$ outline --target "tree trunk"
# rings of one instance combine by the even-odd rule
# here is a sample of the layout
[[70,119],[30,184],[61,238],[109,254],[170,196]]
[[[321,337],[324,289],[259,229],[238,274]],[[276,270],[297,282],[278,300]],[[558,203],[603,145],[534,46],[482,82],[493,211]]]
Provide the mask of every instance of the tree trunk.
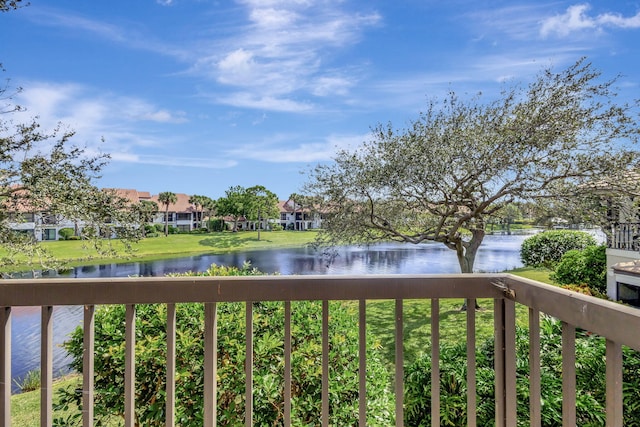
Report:
[[[473,273],[474,264],[477,252],[485,236],[485,230],[479,229],[474,229],[472,232],[472,238],[467,242],[462,241],[461,239],[455,243],[455,247],[456,253],[462,274]],[[466,299],[461,308],[461,311],[467,311]],[[476,301],[475,309],[479,309],[480,307]]]
[[168,203],[165,212],[165,237],[168,236]]

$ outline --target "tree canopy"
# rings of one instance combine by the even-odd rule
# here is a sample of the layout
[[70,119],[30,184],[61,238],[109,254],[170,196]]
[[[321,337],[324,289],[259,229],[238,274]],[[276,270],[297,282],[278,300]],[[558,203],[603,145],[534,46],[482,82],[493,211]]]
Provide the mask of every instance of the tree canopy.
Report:
[[110,157],[104,153],[90,157],[83,148],[71,144],[74,133],[60,125],[52,131],[42,130],[36,118],[24,123],[14,123],[13,119],[18,114],[25,114],[22,108],[11,103],[11,93],[8,85],[0,89],[0,100],[7,103],[0,108],[0,245],[7,250],[7,255],[0,260],[0,264],[11,264],[17,254],[46,266],[55,266],[54,261],[38,243],[34,235],[15,232],[15,225],[23,221],[23,214],[45,214],[51,218],[63,218],[81,225],[83,230],[82,237],[91,239],[96,249],[108,251],[112,249],[108,238],[116,236],[128,242],[139,238],[139,225],[127,200],[117,195],[114,191],[101,190],[93,184]]
[[611,173],[628,171],[637,162],[638,154],[635,148],[640,131],[637,122],[638,103],[624,104],[616,102],[615,79],[605,81],[586,59],[582,59],[559,73],[547,68],[527,87],[516,84],[504,89],[499,99],[483,102],[482,94],[466,100],[452,92],[444,99],[431,101],[425,110],[404,129],[396,129],[391,124],[375,126],[370,139],[357,148],[338,152],[332,163],[319,165],[310,171],[304,192],[321,198],[324,217],[321,244],[354,243],[387,240],[416,243],[431,241],[441,242],[456,252],[462,272],[472,272],[477,250],[484,238],[486,219],[512,202],[574,195],[586,189],[585,185]]

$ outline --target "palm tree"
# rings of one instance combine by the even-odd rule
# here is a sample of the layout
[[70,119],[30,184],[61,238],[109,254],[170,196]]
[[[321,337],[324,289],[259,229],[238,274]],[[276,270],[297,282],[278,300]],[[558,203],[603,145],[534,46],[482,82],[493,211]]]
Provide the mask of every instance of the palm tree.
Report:
[[174,205],[177,201],[177,197],[175,193],[171,192],[161,192],[158,196],[158,201],[164,205],[165,209],[165,236],[169,235],[168,234],[168,215],[169,205],[173,203]]
[[195,222],[196,228],[201,228],[202,226],[202,213],[200,216],[200,221],[198,221],[198,218],[199,208],[202,208],[203,204],[203,200],[205,196],[196,195],[192,195],[189,199],[188,202],[193,205],[194,205],[195,209]]

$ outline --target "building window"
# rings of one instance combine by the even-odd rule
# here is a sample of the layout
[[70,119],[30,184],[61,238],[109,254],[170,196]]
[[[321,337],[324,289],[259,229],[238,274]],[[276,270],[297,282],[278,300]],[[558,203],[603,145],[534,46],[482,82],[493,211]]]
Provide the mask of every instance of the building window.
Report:
[[43,229],[42,232],[42,240],[56,240],[56,229]]
[[191,221],[191,214],[189,213],[177,213],[177,220],[180,221]]
[[25,222],[34,222],[35,218],[34,217],[34,213],[23,213],[22,215],[24,223]]
[[174,220],[174,214],[173,212],[169,212],[164,214],[163,215],[162,221],[165,222],[165,221],[169,222],[173,222]]
[[622,302],[636,307],[640,307],[640,288],[635,286],[622,283],[618,281],[618,300],[622,301]]
[[287,219],[287,213],[281,213],[281,218],[280,216],[281,221],[286,221]]
[[188,225],[178,225],[177,227],[180,233],[181,232],[189,232],[190,230],[190,226]]

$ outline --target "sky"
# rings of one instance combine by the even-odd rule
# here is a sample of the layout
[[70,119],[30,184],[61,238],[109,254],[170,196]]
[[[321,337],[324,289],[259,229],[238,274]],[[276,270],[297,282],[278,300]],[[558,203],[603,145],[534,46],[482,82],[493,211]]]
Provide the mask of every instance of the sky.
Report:
[[291,193],[300,192],[312,166],[332,160],[339,149],[351,149],[368,139],[372,128],[381,123],[403,128],[425,108],[429,100],[442,99],[451,90],[462,96],[497,97],[504,85],[526,84],[547,67],[560,71],[585,56],[607,78],[617,77],[621,100],[640,98],[640,0],[545,1],[373,0],[147,0],[125,1],[30,0],[29,6],[0,15],[0,61],[5,69],[0,78],[24,89],[12,100],[27,110],[11,116],[17,122],[36,116],[44,129],[51,129],[58,123],[77,132],[72,141],[90,153],[108,153],[112,158],[95,185],[110,188],[130,188],[157,194],[163,191],[221,197],[229,187],[262,185],[285,200]]

